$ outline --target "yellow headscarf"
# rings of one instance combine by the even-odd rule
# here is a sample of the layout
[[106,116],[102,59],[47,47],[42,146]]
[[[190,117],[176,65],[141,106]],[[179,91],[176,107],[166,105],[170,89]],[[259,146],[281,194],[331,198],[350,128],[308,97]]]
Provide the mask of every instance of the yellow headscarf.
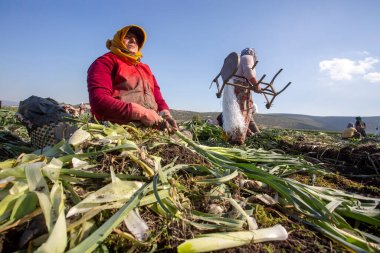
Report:
[[[139,62],[140,62],[140,58],[142,58],[141,50],[145,42],[146,38],[146,34],[144,30],[140,27],[136,25],[131,25],[123,28],[117,31],[112,40],[107,40],[106,45],[107,48],[113,53],[118,56],[124,61],[129,62],[135,64]],[[123,41],[126,35],[131,28],[138,30],[139,30],[140,34],[144,38],[138,37],[139,40],[138,51],[135,55],[130,53],[129,53]]]

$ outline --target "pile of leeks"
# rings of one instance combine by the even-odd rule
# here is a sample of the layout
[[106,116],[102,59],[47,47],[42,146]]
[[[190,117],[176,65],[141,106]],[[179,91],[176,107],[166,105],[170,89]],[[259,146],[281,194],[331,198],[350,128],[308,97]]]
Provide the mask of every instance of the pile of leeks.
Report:
[[[175,133],[176,138],[157,132],[138,129],[131,125],[105,125],[86,123],[67,141],[63,140],[55,146],[27,154],[23,154],[16,158],[0,162],[0,233],[5,232],[23,224],[39,214],[43,214],[48,232],[29,243],[36,252],[91,252],[106,248],[103,243],[111,233],[115,233],[131,242],[130,252],[137,251],[142,247],[153,251],[157,242],[150,236],[152,230],[139,214],[139,209],[143,207],[149,208],[166,219],[176,219],[202,232],[195,238],[189,238],[178,246],[178,252],[206,252],[240,246],[251,243],[278,240],[286,240],[288,233],[281,224],[268,228],[259,228],[244,202],[233,198],[226,189],[232,180],[241,177],[251,181],[260,182],[272,191],[273,195],[263,194],[257,197],[269,204],[278,206],[287,215],[312,227],[331,239],[354,251],[361,252],[376,252],[380,250],[380,240],[378,236],[361,231],[347,222],[347,218],[356,222],[369,224],[379,231],[380,225],[380,217],[379,198],[372,198],[327,188],[306,185],[284,177],[292,171],[307,170],[317,170],[299,158],[289,157],[275,152],[258,149],[247,149],[205,146],[187,138],[179,132]],[[177,174],[185,171],[193,174],[193,183],[199,185],[206,185],[216,190],[206,194],[229,203],[238,214],[233,218],[226,216],[222,209],[212,214],[193,209],[191,204],[186,204],[184,200],[192,201],[190,196],[183,196],[186,192],[183,185],[173,182]],[[165,145],[169,143],[181,145],[203,157],[208,163],[203,165],[171,163],[161,167],[161,158],[148,153],[154,146]],[[100,172],[93,169],[98,166],[99,158],[108,155],[112,155],[129,159],[128,165],[141,170],[136,176],[120,170],[117,174],[112,167]],[[78,194],[75,184],[92,178],[103,179],[105,183],[83,195]],[[95,219],[106,210],[113,210],[112,214],[103,224],[98,224]],[[124,224],[127,229],[122,231],[119,224]]]

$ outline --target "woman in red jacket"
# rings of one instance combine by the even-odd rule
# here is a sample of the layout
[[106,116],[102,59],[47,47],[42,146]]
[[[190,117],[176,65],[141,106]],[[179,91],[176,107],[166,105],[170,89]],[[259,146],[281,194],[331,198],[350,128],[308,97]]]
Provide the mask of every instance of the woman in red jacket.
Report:
[[87,78],[89,97],[92,113],[97,120],[103,120],[121,124],[133,121],[138,121],[147,126],[152,126],[161,123],[164,118],[167,128],[174,129],[178,128],[162,95],[158,84],[148,65],[141,63],[140,58],[142,57],[141,50],[146,40],[146,33],[142,28],[136,25],[131,25],[123,28],[116,32],[113,39],[107,41],[106,46],[111,51],[96,59],[89,68]]

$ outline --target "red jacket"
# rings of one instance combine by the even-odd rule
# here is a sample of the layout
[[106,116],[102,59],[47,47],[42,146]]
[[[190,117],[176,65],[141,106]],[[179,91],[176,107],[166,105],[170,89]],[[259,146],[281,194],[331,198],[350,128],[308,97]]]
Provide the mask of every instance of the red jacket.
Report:
[[158,111],[161,111],[165,109],[169,110],[168,106],[163,98],[158,84],[148,65],[141,63],[135,65],[123,61],[114,54],[110,52],[100,57],[93,62],[88,71],[87,84],[88,84],[89,100],[93,115],[99,120],[107,120],[116,123],[126,123],[131,121],[132,107],[131,103],[121,101],[118,96],[124,90],[133,89],[139,81],[148,84],[153,93],[156,102],[158,106]]

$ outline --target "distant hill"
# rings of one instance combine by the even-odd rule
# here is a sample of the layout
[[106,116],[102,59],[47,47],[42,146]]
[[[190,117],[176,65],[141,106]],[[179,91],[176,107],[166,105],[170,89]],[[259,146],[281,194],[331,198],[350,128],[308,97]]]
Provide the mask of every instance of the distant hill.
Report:
[[[255,114],[255,120],[260,127],[280,128],[297,129],[331,131],[341,131],[346,127],[349,122],[355,123],[355,116],[314,116],[294,114]],[[217,112],[198,112],[179,110],[171,110],[175,119],[179,121],[185,121],[190,120],[194,117],[199,117],[204,120],[209,119],[213,120],[216,124],[216,118],[219,113]],[[362,117],[366,124],[368,133],[375,133],[377,124],[380,124],[380,116],[376,116],[372,117]],[[6,100],[2,100],[2,106],[18,106],[19,102]]]
[[[342,131],[346,127],[349,122],[355,123],[355,116],[314,116],[294,114],[255,114],[255,120],[260,127],[282,128],[311,130],[332,131]],[[217,112],[197,112],[177,110],[172,110],[172,114],[177,120],[182,121],[190,120],[194,117],[199,117],[205,120],[210,119],[216,122],[216,118],[219,113]],[[375,133],[376,126],[380,121],[380,116],[375,116],[373,117],[362,117],[367,126],[367,133]]]
[[0,100],[1,102],[1,106],[18,106],[19,104],[19,102],[12,101],[6,100]]

